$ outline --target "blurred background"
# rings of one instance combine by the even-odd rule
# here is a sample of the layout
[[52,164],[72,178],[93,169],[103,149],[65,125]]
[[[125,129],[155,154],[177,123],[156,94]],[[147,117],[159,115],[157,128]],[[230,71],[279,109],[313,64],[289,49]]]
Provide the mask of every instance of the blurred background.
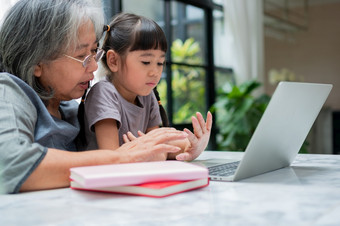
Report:
[[[154,19],[163,29],[166,34],[169,45],[166,67],[158,88],[172,126],[181,129],[185,127],[190,128],[191,116],[199,111],[205,114],[209,109],[214,115],[213,132],[208,149],[242,151],[246,146],[279,81],[327,83],[333,84],[333,89],[304,144],[300,153],[340,154],[340,43],[340,0],[142,0],[96,0],[102,6],[107,21],[117,13],[123,11],[136,13]],[[6,12],[17,0],[1,0],[0,19]]]

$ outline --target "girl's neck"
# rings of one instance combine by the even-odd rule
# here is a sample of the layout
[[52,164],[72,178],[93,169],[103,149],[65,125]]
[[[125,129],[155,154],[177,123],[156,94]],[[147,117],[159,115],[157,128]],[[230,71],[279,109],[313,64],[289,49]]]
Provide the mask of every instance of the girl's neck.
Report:
[[121,85],[117,80],[114,79],[111,81],[121,96],[127,101],[133,104],[137,105],[137,95],[124,88],[125,87]]

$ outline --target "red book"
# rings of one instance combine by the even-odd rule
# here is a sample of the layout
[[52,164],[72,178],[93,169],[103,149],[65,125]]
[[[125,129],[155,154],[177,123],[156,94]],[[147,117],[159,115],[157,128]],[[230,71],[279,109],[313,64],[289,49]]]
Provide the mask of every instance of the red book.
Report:
[[183,192],[200,188],[208,186],[209,182],[209,178],[200,179],[185,181],[167,181],[153,182],[135,185],[121,186],[117,186],[97,188],[87,188],[82,186],[78,183],[74,181],[71,181],[71,188],[74,189],[81,190],[102,192],[113,193],[125,194],[143,196],[160,198],[176,194]]

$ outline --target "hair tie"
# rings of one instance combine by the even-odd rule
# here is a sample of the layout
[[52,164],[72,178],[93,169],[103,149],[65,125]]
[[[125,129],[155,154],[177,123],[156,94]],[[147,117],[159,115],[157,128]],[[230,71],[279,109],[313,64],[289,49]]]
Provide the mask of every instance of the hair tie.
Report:
[[104,29],[102,30],[109,32],[110,30],[110,26],[108,25],[104,25]]
[[158,100],[158,104],[161,105],[162,105],[160,100],[159,102]]

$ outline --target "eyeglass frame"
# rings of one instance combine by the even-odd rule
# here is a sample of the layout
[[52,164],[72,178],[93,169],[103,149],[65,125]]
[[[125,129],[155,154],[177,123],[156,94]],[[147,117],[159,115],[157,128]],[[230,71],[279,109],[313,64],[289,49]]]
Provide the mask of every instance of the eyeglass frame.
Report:
[[97,48],[97,50],[96,54],[92,54],[88,55],[83,59],[85,60],[80,60],[74,57],[64,54],[63,55],[69,58],[79,62],[83,64],[81,65],[85,68],[87,68],[88,67],[90,62],[91,62],[91,57],[93,57],[97,63],[103,56],[104,56],[105,52],[103,49]]

